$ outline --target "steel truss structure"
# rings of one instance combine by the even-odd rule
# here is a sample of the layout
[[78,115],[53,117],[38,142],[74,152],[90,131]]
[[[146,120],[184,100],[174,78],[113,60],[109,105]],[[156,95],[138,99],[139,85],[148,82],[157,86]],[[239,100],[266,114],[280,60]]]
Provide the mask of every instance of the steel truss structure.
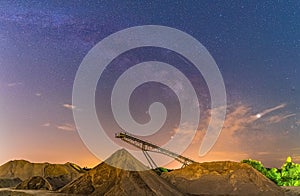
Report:
[[129,134],[125,132],[120,132],[115,134],[115,137],[120,139],[142,150],[147,160],[152,168],[157,168],[157,166],[153,160],[150,156],[148,152],[153,152],[163,154],[170,157],[183,164],[182,168],[189,164],[194,163],[196,162],[188,158],[160,147],[156,145],[146,141],[144,141]]

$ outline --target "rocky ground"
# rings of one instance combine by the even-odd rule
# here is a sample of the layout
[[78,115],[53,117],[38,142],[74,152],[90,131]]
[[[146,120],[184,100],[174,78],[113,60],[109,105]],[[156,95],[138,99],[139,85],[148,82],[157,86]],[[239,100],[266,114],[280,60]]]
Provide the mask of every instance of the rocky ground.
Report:
[[22,182],[16,186],[16,189],[19,190],[53,190],[53,189],[50,183],[44,178],[40,176],[34,176]]
[[0,188],[13,187],[14,187],[21,183],[22,181],[21,179],[17,178],[3,178],[1,179],[0,180]]

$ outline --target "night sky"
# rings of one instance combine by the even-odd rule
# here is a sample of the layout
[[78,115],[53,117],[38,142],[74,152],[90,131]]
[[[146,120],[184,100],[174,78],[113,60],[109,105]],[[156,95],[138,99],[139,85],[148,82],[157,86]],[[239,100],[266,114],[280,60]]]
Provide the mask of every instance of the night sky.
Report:
[[[280,166],[290,154],[295,162],[300,162],[300,19],[300,1],[187,1],[183,2],[171,1],[141,1],[137,2],[115,1],[0,1],[0,165],[12,159],[24,159],[36,162],[52,162],[63,163],[68,161],[77,163],[83,166],[95,166],[99,161],[86,147],[77,133],[72,113],[76,106],[72,105],[72,90],[76,72],[83,58],[94,45],[114,32],[127,28],[140,25],[162,25],[172,27],[188,33],[204,45],[216,61],[223,76],[227,95],[227,116],[220,138],[210,153],[200,159],[197,154],[209,115],[204,115],[210,111],[205,94],[201,104],[204,109],[197,134],[185,155],[200,161],[223,160],[232,160],[239,161],[246,158],[259,159],[267,166]],[[138,99],[140,93],[136,92],[136,108],[133,112],[138,116],[139,108],[146,109],[140,100],[153,101],[153,95],[165,95],[166,100],[174,94],[158,90],[154,92],[152,88],[144,86],[144,99]],[[145,51],[131,52],[124,61],[135,62],[146,52],[166,58],[172,53],[167,51]],[[109,115],[102,114],[101,84],[96,102],[99,118],[110,124]],[[191,80],[196,81],[198,76],[188,69],[187,74]],[[109,72],[112,76],[124,68],[116,66]],[[200,86],[197,90],[206,93]],[[146,117],[138,121],[147,121]]]

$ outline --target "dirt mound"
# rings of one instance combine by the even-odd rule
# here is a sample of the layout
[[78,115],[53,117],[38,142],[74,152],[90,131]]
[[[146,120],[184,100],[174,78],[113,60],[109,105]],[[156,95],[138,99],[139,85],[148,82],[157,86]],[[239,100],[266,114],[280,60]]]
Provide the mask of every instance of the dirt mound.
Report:
[[18,185],[17,185],[16,189],[29,190],[52,190],[52,188],[50,184],[45,178],[38,176],[34,176],[29,179],[24,181]]
[[41,176],[49,181],[54,190],[58,189],[62,187],[73,180],[79,177],[83,171],[80,167],[76,165],[71,163],[61,164],[37,163],[31,163],[27,161],[23,160],[17,160],[11,161],[6,163],[0,167],[0,179],[9,179],[18,178],[23,181],[29,179],[34,176]]
[[250,166],[246,164],[234,162],[226,161],[221,162],[217,162],[197,163],[189,165],[182,169],[178,169],[168,173],[163,173],[161,176],[174,185],[182,192],[187,194],[196,195],[272,195],[274,196],[279,195],[284,195],[283,190],[256,170]]
[[151,170],[143,171],[132,171],[124,170],[111,166],[106,163],[112,163],[116,166],[120,166],[126,164],[129,168],[136,169],[147,168],[143,164],[136,159],[129,153],[123,149],[116,152],[109,158],[105,161],[74,181],[62,188],[60,192],[67,193],[89,195],[87,194],[94,195],[183,195],[178,190],[163,179]]
[[21,183],[22,181],[18,178],[14,178],[10,179],[0,179],[0,188],[3,188],[14,187]]

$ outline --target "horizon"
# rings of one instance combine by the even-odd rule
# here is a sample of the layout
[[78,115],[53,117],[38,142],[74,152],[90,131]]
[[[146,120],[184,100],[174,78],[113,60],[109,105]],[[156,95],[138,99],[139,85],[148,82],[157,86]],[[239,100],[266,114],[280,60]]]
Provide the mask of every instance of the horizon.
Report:
[[[42,164],[46,163],[51,164],[65,164],[70,163],[75,164],[82,168],[86,168],[91,169],[95,167],[104,162],[106,161],[100,161],[94,165],[90,166],[85,166],[72,162],[51,162],[47,161],[37,162],[32,161],[23,159],[13,159],[4,163],[0,163],[0,167],[5,164],[10,162],[17,161],[24,161],[35,164]],[[172,169],[178,169],[182,168],[182,163],[176,162],[178,161],[173,161],[173,162],[166,166],[165,167],[165,168]],[[245,160],[246,159],[238,161],[230,160],[222,160],[220,161],[224,161],[241,162]],[[207,161],[200,162],[198,163],[212,162],[216,162],[218,161],[211,160]],[[293,157],[291,157],[291,160],[293,163],[300,164],[300,163],[295,162],[293,159]],[[124,150],[124,148],[122,148],[113,153],[112,155],[121,150]],[[281,163],[283,165],[287,162],[285,161]],[[255,160],[250,158],[246,160]],[[125,149],[129,154],[131,152],[129,152]],[[265,166],[263,162],[261,163]],[[280,167],[282,166],[278,167],[276,168],[282,168]],[[286,158],[286,159],[287,160],[289,157]],[[259,161],[261,160],[257,160],[255,161]],[[160,155],[163,156],[165,155]],[[160,167],[162,166],[157,166]],[[188,156],[187,158],[189,158]]]

